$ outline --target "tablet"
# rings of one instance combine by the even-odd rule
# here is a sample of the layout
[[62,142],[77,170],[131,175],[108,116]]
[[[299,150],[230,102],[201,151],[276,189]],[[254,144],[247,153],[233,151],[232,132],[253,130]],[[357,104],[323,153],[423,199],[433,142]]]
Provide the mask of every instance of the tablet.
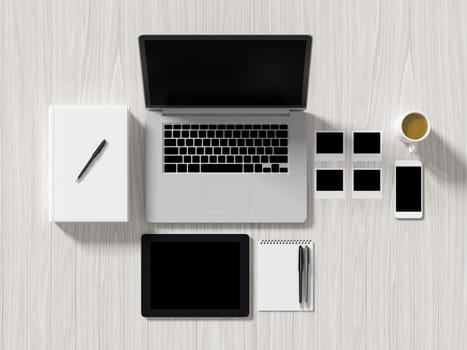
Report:
[[344,168],[317,168],[315,174],[315,197],[320,199],[333,198],[344,198],[345,193],[344,190]]
[[144,234],[142,238],[142,315],[148,317],[242,317],[249,316],[249,236],[242,234]]
[[315,131],[315,161],[344,161],[344,131],[339,131],[324,130],[320,131]]
[[376,168],[354,168],[352,174],[352,198],[357,198],[361,199],[370,198],[382,198],[382,169]]
[[353,131],[352,161],[382,161],[382,148],[381,131]]

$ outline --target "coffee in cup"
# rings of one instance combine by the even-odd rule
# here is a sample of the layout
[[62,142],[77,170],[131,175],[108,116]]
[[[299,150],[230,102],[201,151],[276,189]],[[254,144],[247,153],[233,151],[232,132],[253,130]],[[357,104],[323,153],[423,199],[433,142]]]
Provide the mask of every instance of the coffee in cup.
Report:
[[431,130],[430,123],[426,115],[421,112],[417,111],[411,111],[413,112],[406,113],[399,117],[396,124],[396,130],[401,140],[408,145],[410,152],[415,152],[417,144],[428,136]]

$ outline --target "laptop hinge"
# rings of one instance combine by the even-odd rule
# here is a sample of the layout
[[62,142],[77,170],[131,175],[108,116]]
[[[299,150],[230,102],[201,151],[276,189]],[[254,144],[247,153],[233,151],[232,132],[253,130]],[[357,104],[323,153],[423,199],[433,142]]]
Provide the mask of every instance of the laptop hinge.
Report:
[[195,116],[202,115],[204,116],[209,115],[280,115],[282,116],[290,114],[290,109],[286,108],[163,108],[161,113],[165,116],[182,115],[191,115]]

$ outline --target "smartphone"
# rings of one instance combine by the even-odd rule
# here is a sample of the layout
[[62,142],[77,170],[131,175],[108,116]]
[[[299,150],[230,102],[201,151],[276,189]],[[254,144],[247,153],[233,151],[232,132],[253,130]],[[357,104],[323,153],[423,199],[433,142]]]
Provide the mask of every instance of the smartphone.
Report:
[[399,219],[421,219],[423,215],[423,165],[421,161],[417,160],[411,160],[409,161],[396,161],[394,168],[394,202],[395,204],[394,209],[395,217]]

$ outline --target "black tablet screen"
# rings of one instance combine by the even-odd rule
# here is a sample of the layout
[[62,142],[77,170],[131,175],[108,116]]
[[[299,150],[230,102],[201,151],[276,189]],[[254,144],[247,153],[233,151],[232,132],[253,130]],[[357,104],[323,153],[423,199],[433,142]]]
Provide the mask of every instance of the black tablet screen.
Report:
[[236,242],[152,242],[151,247],[151,284],[150,303],[152,309],[235,309],[240,307],[240,243]]

